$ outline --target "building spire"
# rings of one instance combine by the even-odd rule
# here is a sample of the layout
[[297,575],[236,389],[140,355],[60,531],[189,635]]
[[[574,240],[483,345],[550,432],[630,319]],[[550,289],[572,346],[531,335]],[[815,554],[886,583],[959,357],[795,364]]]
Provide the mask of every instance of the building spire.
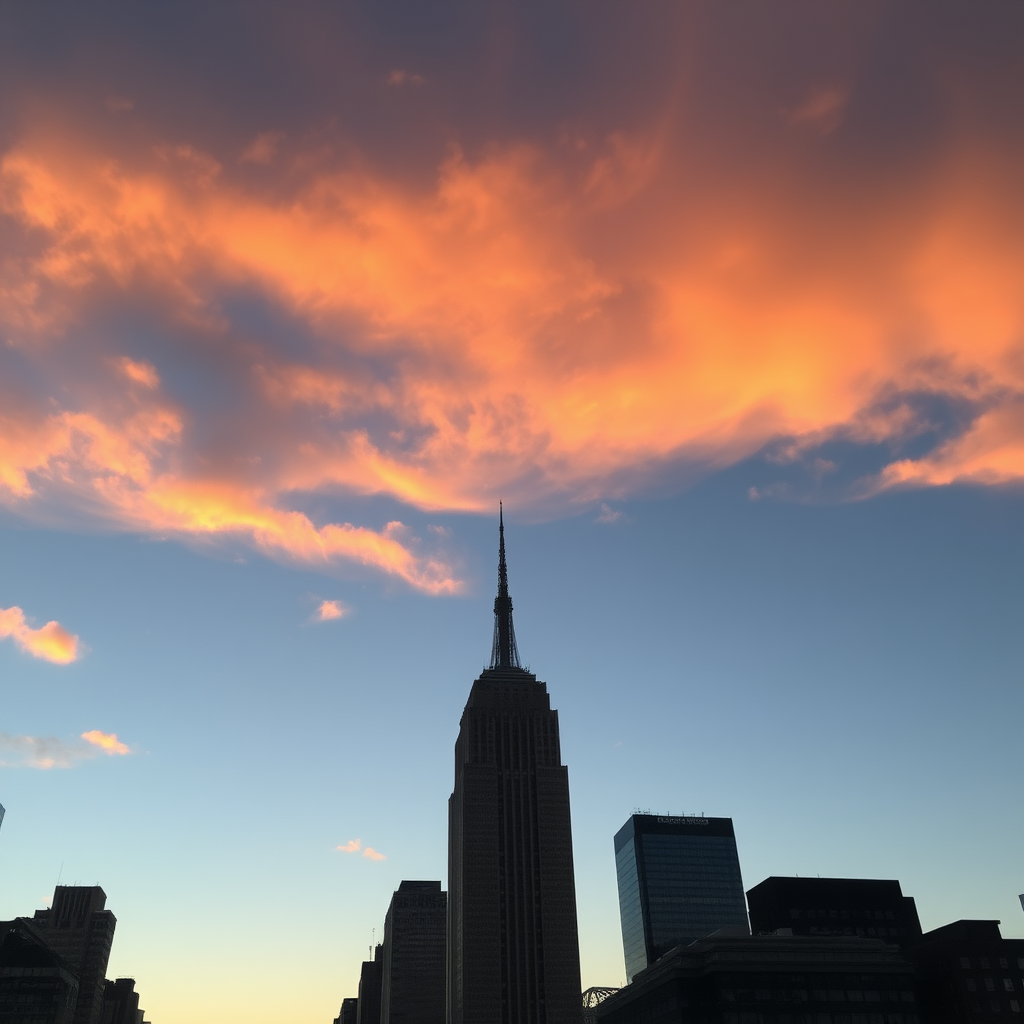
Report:
[[504,540],[503,511],[499,502],[499,548],[498,591],[494,605],[495,619],[490,668],[495,669],[510,668],[520,669],[521,665],[517,648],[512,616],[513,606],[509,594]]

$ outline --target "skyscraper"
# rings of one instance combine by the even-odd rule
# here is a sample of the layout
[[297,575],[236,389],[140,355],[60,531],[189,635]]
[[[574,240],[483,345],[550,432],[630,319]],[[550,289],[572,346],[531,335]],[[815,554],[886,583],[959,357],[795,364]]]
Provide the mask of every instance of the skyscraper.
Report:
[[567,768],[561,764],[557,711],[551,709],[546,685],[520,665],[509,597],[503,528],[500,518],[498,592],[494,606],[495,622],[490,666],[474,682],[461,721],[455,752],[455,782],[449,808],[448,1024],[579,1024],[582,1016],[579,959]]
[[385,919],[382,961],[381,1024],[445,1024],[446,1002],[446,936],[447,894],[442,890],[440,881],[403,881],[394,894]]
[[51,909],[36,911],[31,923],[49,947],[59,954],[79,976],[79,990],[73,1020],[74,1024],[99,1024],[101,1019],[106,970],[116,924],[115,916],[105,908],[106,897],[102,887],[56,886]]
[[633,814],[614,837],[622,933],[627,980],[654,962],[675,946],[689,944],[721,928],[738,929],[749,934],[743,887],[732,822],[730,818],[679,817]]

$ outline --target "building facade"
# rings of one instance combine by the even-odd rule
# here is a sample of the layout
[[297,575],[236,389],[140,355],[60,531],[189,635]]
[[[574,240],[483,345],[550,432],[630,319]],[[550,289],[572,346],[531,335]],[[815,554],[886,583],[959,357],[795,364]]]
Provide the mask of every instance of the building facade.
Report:
[[104,988],[103,1007],[101,1024],[144,1024],[144,1011],[139,1007],[140,995],[135,989],[135,980],[131,978],[118,978],[114,981],[107,980]]
[[1024,1020],[1024,939],[1008,939],[1001,936],[998,921],[961,920],[925,933],[917,944],[905,952],[916,967],[919,993],[925,1020],[931,1024],[970,1024],[976,1022]]
[[115,916],[105,908],[106,895],[101,887],[57,886],[50,909],[36,911],[31,923],[49,947],[59,954],[79,976],[79,989],[73,1024],[101,1024],[106,971],[116,924]]
[[381,943],[374,946],[374,960],[362,962],[356,1005],[356,1024],[380,1024],[383,965],[383,949]]
[[73,968],[49,946],[25,918],[0,923],[0,1024],[73,1024],[79,991],[79,978]]
[[840,1024],[922,1024],[917,1002],[913,970],[900,950],[875,938],[726,935],[709,937],[675,949],[635,977],[632,983],[597,1006],[598,1024]]
[[508,586],[502,521],[499,526],[499,579],[491,662],[473,684],[462,718],[455,750],[455,785],[449,804],[448,1021],[452,1024],[579,1024],[582,1017],[578,940],[567,768],[561,762],[558,715],[551,707],[546,685],[521,666],[516,645]]
[[358,1002],[357,997],[348,997],[343,999],[338,1016],[334,1020],[333,1024],[357,1024]]
[[627,981],[675,947],[689,944],[722,928],[749,932],[741,874],[732,820],[728,818],[685,817],[633,814],[615,836],[614,842],[623,944]]
[[385,919],[382,962],[381,1024],[445,1024],[446,1004],[446,939],[447,893],[441,890],[441,881],[403,881],[394,894]]
[[747,892],[751,929],[755,934],[787,929],[796,935],[840,935],[876,938],[905,947],[920,940],[922,932],[914,899],[903,894],[898,880],[787,877],[771,876]]

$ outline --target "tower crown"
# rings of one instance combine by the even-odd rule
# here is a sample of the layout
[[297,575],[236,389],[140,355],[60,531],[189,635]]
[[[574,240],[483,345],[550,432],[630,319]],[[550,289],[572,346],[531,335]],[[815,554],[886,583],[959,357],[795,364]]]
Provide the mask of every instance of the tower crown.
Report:
[[513,607],[509,593],[505,550],[502,506],[499,502],[499,546],[498,591],[494,604],[494,614],[495,618],[490,667],[492,669],[507,668],[522,669],[516,642],[512,615]]

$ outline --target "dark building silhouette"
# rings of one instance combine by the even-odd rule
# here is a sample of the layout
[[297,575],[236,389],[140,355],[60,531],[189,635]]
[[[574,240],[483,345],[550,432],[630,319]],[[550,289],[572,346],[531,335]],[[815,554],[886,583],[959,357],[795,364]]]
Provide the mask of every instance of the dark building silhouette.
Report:
[[918,980],[918,991],[925,1020],[931,1024],[966,1024],[970,1022],[1024,1020],[1024,939],[1003,939],[997,921],[961,920],[925,933],[917,944],[906,951],[906,956],[915,964]]
[[79,989],[73,1024],[101,1024],[105,976],[116,923],[114,915],[105,909],[106,896],[101,887],[56,886],[51,909],[36,911],[31,923],[49,947],[65,961],[79,977]]
[[721,928],[748,931],[746,906],[732,820],[728,818],[685,817],[633,814],[615,836],[614,842],[623,944],[627,981],[676,946],[686,945]]
[[5,1024],[73,1024],[79,989],[79,975],[62,957],[51,948],[26,919],[0,922],[0,1023]]
[[339,1013],[332,1024],[357,1024],[358,1002],[357,998],[351,997],[343,999]]
[[130,978],[119,978],[113,981],[106,980],[104,988],[101,1024],[144,1024],[144,1012],[139,1007],[140,996],[135,990],[135,980]]
[[635,976],[633,982],[597,1005],[597,1020],[602,1024],[822,1024],[918,1024],[920,1019],[915,995],[913,970],[898,949],[873,938],[717,935],[675,949]]
[[385,919],[382,962],[381,1024],[445,1024],[446,1002],[446,941],[447,895],[441,888],[441,881],[402,881],[394,894]]
[[5,812],[3,805],[0,805],[0,825],[1,827],[4,818]]
[[381,1024],[381,1002],[383,961],[381,944],[377,944],[374,950],[374,960],[363,962],[361,968],[356,1009],[356,1024]]
[[903,895],[898,880],[778,877],[773,875],[747,892],[751,929],[755,934],[773,932],[779,929],[791,929],[794,935],[838,935],[874,937],[902,946],[916,943],[921,938],[921,928],[914,899]]
[[597,1007],[607,998],[620,989],[616,987],[605,987],[595,986],[588,989],[582,993],[583,1019],[583,1024],[597,1024]]
[[499,574],[491,664],[473,684],[461,721],[455,752],[455,782],[449,810],[448,1024],[579,1024],[582,1015],[579,958],[567,767],[561,761],[557,711],[552,710],[546,685],[520,666],[508,587],[502,520],[499,524]]

